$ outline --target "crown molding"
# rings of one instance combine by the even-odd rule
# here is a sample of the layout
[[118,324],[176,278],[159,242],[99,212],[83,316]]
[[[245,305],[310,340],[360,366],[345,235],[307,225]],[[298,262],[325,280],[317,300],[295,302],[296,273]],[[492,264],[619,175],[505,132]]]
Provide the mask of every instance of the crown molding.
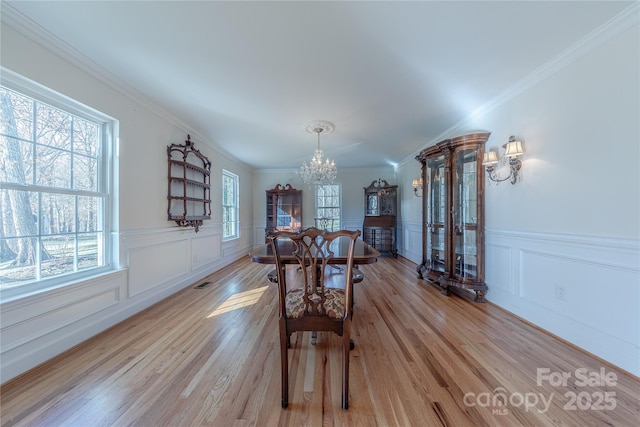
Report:
[[242,164],[246,164],[232,155],[226,150],[213,142],[199,131],[194,129],[192,125],[185,123],[134,88],[95,63],[79,51],[49,32],[44,28],[22,14],[9,4],[1,0],[1,8],[0,21],[17,32],[86,74],[96,79],[106,86],[112,89],[125,98],[145,108],[182,131],[186,134],[190,134],[196,139],[222,154]]
[[[426,147],[432,145],[459,130],[468,122],[479,114],[489,112],[504,104],[553,75],[610,40],[640,23],[640,2],[636,1],[628,7],[559,54],[475,110],[470,114],[444,131],[433,139]],[[418,150],[412,155],[398,163],[398,167],[414,160],[416,155],[422,150]]]
[[111,88],[128,99],[145,107],[161,117],[185,128],[189,128],[168,112],[146,97],[135,88],[127,84],[111,73],[99,66],[79,51],[49,32],[41,26],[23,15],[9,4],[2,2],[2,13],[0,18],[3,23],[65,61]]
[[610,40],[626,31],[639,22],[640,3],[636,2],[609,20],[556,56],[507,89],[497,96],[474,111],[451,129],[455,129],[464,123],[481,113],[492,110],[510,100],[573,63],[582,57]]

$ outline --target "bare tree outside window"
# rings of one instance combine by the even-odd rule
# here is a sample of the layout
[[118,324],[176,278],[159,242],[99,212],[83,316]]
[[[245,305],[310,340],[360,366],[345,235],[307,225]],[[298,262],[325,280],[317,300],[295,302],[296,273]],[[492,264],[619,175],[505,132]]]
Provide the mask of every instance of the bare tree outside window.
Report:
[[0,290],[33,283],[49,278],[71,274],[105,265],[104,248],[104,210],[106,195],[100,191],[100,167],[102,124],[84,118],[4,87],[0,87]]

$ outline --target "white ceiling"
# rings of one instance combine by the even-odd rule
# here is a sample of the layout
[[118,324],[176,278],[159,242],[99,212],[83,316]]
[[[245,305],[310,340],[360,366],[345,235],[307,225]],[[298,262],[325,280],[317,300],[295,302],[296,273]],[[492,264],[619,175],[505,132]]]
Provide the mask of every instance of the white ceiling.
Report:
[[245,163],[257,168],[295,168],[310,158],[318,139],[304,130],[311,120],[327,120],[335,123],[335,132],[321,136],[321,148],[339,167],[369,167],[393,165],[409,158],[479,108],[558,56],[630,5],[629,1],[481,1],[339,2],[89,1],[7,1],[11,6],[119,80],[124,87],[131,87],[172,114],[188,127],[185,131],[203,135]]

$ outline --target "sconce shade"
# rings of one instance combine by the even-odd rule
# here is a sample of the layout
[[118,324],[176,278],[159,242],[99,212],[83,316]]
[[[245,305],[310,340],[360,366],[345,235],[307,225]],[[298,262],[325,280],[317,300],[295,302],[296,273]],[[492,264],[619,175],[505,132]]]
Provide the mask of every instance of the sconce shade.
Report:
[[[483,164],[486,168],[487,175],[489,180],[498,183],[509,179],[513,185],[517,182],[522,164],[522,161],[517,157],[525,153],[524,152],[521,141],[517,141],[514,136],[510,136],[508,142],[502,146],[506,150],[504,155],[501,159],[496,151],[490,151],[485,153]],[[508,167],[509,175],[505,176],[504,170]]]
[[506,144],[505,145],[505,157],[512,158],[512,157],[516,157],[523,154],[524,152],[522,146],[522,142],[518,140],[519,141],[515,141],[511,140]]
[[482,164],[485,165],[493,165],[497,163],[498,163],[499,159],[498,158],[498,154],[494,151],[489,151],[485,153],[484,160]]
[[412,185],[414,193],[416,197],[422,197],[422,193],[423,181],[421,176],[419,179],[413,179],[412,181]]

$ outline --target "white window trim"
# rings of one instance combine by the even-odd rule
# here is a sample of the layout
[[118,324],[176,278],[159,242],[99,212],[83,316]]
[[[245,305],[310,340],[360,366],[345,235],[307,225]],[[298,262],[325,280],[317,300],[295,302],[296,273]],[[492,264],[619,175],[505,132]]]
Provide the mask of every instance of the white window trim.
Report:
[[[0,299],[2,303],[75,283],[113,271],[117,268],[117,239],[113,239],[113,212],[117,205],[117,191],[114,165],[115,161],[118,122],[111,117],[12,71],[0,66],[0,85],[25,95],[66,112],[99,124],[101,126],[102,152],[99,156],[100,186],[95,193],[104,195],[103,221],[104,261],[104,266],[44,279],[0,291]],[[36,190],[38,186],[34,185],[15,185],[7,183],[2,183],[3,188],[19,190]]]
[[235,188],[235,221],[235,235],[228,236],[224,236],[224,230],[225,226],[224,219],[224,211],[223,213],[223,221],[222,226],[223,230],[223,242],[234,240],[240,238],[240,224],[239,201],[239,176],[224,169],[222,170],[223,180],[223,185],[221,197],[222,199],[222,209],[224,210],[224,176],[228,177],[234,180]]

